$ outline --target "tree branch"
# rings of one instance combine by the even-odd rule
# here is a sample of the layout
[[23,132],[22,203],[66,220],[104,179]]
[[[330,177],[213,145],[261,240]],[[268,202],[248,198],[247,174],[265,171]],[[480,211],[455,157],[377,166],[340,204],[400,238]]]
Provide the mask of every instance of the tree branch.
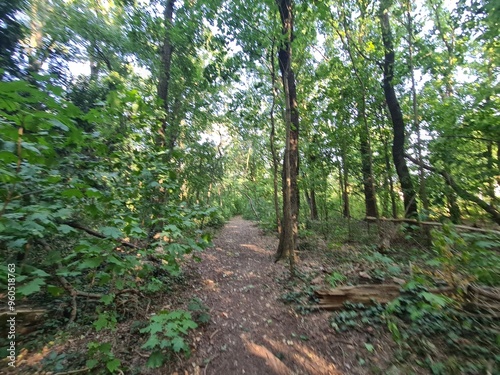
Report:
[[[76,229],[81,230],[95,237],[105,239],[110,239],[110,238],[101,233],[100,233],[89,228],[85,227],[80,224],[73,222],[64,222],[64,224]],[[114,240],[120,243],[124,246],[135,249],[141,249],[140,247],[124,240],[120,239],[116,239]]]
[[432,166],[427,165],[421,162],[409,155],[405,153],[405,158],[427,170],[441,175],[445,180],[446,184],[448,184],[460,197],[464,199],[475,203],[486,212],[489,214],[495,223],[500,224],[500,212],[493,206],[471,193],[470,193],[458,185],[451,175],[445,170],[440,170]]

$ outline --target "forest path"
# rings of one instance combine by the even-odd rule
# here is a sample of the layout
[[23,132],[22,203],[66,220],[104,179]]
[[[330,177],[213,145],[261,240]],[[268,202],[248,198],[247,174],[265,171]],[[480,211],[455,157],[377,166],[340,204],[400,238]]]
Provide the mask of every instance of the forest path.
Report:
[[[295,374],[341,374],[336,368],[332,343],[324,329],[324,324],[318,324],[314,316],[300,316],[289,306],[278,300],[284,289],[278,282],[286,277],[287,273],[283,265],[273,263],[273,256],[276,250],[278,241],[276,237],[263,234],[255,224],[236,216],[226,224],[213,242],[215,246],[202,253],[202,261],[197,266],[201,279],[195,293],[210,310],[211,321],[204,332],[200,332],[194,341],[195,348],[188,362],[190,366],[183,369],[178,373],[223,375],[244,374],[253,374],[257,375],[272,374],[286,375]],[[324,315],[320,319],[328,319]]]

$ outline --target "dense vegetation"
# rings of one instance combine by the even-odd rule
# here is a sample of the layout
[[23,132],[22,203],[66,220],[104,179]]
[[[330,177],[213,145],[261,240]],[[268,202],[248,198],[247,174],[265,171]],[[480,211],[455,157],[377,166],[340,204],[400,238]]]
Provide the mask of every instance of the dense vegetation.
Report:
[[[454,298],[438,296],[424,291],[437,282],[456,288],[459,295],[471,281],[494,288],[499,282],[500,166],[499,6],[492,0],[459,0],[455,3],[438,0],[321,1],[263,0],[257,1],[107,0],[0,0],[0,215],[1,283],[7,287],[9,264],[15,264],[16,308],[35,307],[52,311],[41,340],[39,333],[20,343],[33,351],[60,337],[59,328],[74,336],[90,325],[97,332],[114,330],[118,322],[133,318],[131,304],[169,294],[186,281],[181,262],[210,246],[212,233],[234,214],[257,220],[267,230],[281,233],[276,259],[288,259],[292,276],[296,271],[296,252],[323,246],[337,262],[340,271],[330,276],[331,286],[355,281],[343,264],[353,264],[359,258],[338,258],[334,250],[344,242],[358,242],[366,262],[376,263],[380,282],[404,275],[410,292],[379,314],[399,345],[426,328],[430,337],[444,327],[457,327],[449,345],[459,348],[460,336],[475,341],[467,361],[433,362],[423,353],[422,365],[436,373],[478,373],[499,363],[498,310],[471,323]],[[190,352],[185,335],[208,319],[202,303],[194,299],[189,304],[191,311],[165,310],[133,328],[145,338],[142,347],[150,352],[148,367],[160,367],[172,352]],[[97,334],[88,344],[87,356],[71,358],[48,357],[46,365],[57,371],[85,366],[96,371],[117,372],[123,365],[105,339]],[[354,233],[363,218],[373,219],[378,228],[363,239]],[[358,313],[332,318],[338,330],[362,315]],[[379,218],[401,219],[403,224],[397,231]],[[433,227],[421,222],[445,223]],[[400,267],[410,261],[418,266]],[[483,227],[485,232],[467,231]]]

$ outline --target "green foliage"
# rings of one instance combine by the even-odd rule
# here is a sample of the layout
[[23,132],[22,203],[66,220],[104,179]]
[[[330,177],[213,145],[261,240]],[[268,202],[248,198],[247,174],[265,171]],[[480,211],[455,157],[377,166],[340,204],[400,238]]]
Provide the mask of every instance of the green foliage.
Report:
[[176,353],[182,352],[188,356],[190,353],[190,349],[183,336],[187,335],[189,330],[196,328],[198,326],[193,320],[190,313],[178,310],[169,312],[164,310],[150,318],[150,324],[146,327],[140,330],[141,333],[149,333],[149,338],[141,347],[153,352],[149,358],[147,363],[148,367],[153,368],[161,366],[167,355],[163,354],[172,351]]
[[88,345],[88,356],[90,359],[86,361],[86,366],[90,369],[95,373],[98,373],[95,371],[101,370],[111,374],[116,373],[120,371],[121,361],[115,357],[112,351],[112,345],[106,342],[102,343],[94,342],[90,342]]
[[[219,226],[223,223],[219,210],[199,205],[191,206],[181,200],[181,183],[176,169],[163,160],[165,153],[154,149],[150,142],[148,132],[141,130],[154,116],[154,112],[129,116],[129,130],[109,138],[105,137],[108,122],[112,123],[131,107],[146,108],[141,97],[123,86],[116,88],[99,107],[85,108],[86,114],[63,98],[61,88],[47,84],[45,78],[39,77],[40,86],[23,81],[0,82],[0,172],[1,178],[0,245],[6,250],[2,253],[3,265],[0,269],[2,286],[7,280],[6,264],[16,263],[16,291],[19,298],[30,297],[65,298],[77,290],[75,315],[78,323],[92,323],[97,332],[114,330],[127,313],[117,311],[127,297],[126,289],[149,294],[166,290],[171,278],[181,273],[180,263],[187,254],[201,251],[210,245],[210,236],[202,230],[204,225]],[[117,373],[121,364],[107,345],[95,343],[89,347],[89,367],[106,369],[111,373]],[[176,317],[173,312],[164,323],[169,325],[171,350],[188,352],[189,348],[180,335],[193,328],[187,314]],[[95,312],[79,302],[88,293],[102,297],[95,299]],[[208,320],[206,311],[198,310],[199,322]]]
[[193,320],[194,320],[201,324],[205,324],[209,322],[210,321],[209,308],[203,304],[203,303],[200,299],[195,297],[195,298],[191,299],[188,305],[188,309],[193,315]]
[[382,325],[384,321],[382,315],[384,307],[380,305],[370,306],[366,306],[362,304],[355,304],[347,302],[344,304],[345,308],[341,311],[334,313],[330,321],[330,325],[336,330],[340,332],[355,328],[361,328],[364,326],[373,326]]
[[435,230],[432,232],[433,244],[433,249],[435,253],[435,258],[431,259],[428,264],[441,270],[448,283],[461,285],[471,281],[477,281],[483,284],[490,285],[500,285],[500,258],[498,255],[498,249],[500,249],[500,239],[494,235],[472,234],[463,234],[456,231],[452,224],[445,224],[441,230]]
[[346,281],[347,279],[344,275],[338,272],[333,272],[326,276],[326,282],[333,288],[337,287],[339,283],[342,283]]
[[[428,292],[422,286],[416,286],[405,291],[400,297],[388,304],[384,316],[389,330],[392,334],[395,341],[404,346],[405,349],[427,359],[418,362],[423,366],[427,367],[434,373],[480,373],[490,366],[489,361],[500,353],[496,342],[498,336],[494,329],[492,317],[477,315],[470,315],[456,308],[456,303],[448,297]],[[432,360],[435,355],[436,359],[439,355],[447,354],[448,359],[444,362]],[[461,359],[457,363],[457,357]]]

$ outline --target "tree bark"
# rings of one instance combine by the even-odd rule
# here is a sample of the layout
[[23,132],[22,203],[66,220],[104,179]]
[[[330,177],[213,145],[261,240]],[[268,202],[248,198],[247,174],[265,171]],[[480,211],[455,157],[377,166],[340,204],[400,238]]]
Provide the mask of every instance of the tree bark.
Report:
[[290,269],[293,276],[294,271],[295,253],[297,244],[298,230],[299,196],[298,184],[297,183],[299,168],[298,150],[299,128],[299,118],[297,104],[296,86],[294,73],[291,67],[292,56],[293,28],[293,21],[292,0],[276,0],[279,10],[282,27],[282,33],[284,37],[281,42],[278,55],[279,65],[281,73],[285,96],[285,116],[286,138],[284,163],[283,200],[283,222],[278,249],[276,256],[276,261],[284,257],[288,257],[290,262]]
[[392,34],[390,25],[388,9],[390,5],[390,0],[382,0],[380,7],[380,13],[379,13],[384,49],[384,68],[383,88],[393,127],[393,144],[392,151],[394,164],[398,175],[402,190],[405,210],[405,217],[417,217],[417,204],[416,195],[408,168],[404,157],[405,135],[405,126],[402,113],[395,91],[393,84],[395,57]]
[[377,201],[374,182],[373,171],[373,164],[370,140],[370,131],[368,123],[366,107],[366,90],[365,83],[358,68],[351,46],[350,38],[348,34],[348,28],[344,13],[342,14],[343,25],[345,34],[345,38],[339,30],[336,31],[347,51],[357,80],[361,88],[361,100],[357,99],[360,104],[360,110],[358,114],[358,120],[361,125],[359,130],[361,165],[363,180],[363,186],[365,201],[365,212],[366,216],[378,217]]
[[270,121],[271,125],[270,138],[270,147],[272,159],[273,167],[273,200],[275,212],[275,216],[277,232],[281,234],[281,222],[279,210],[278,185],[278,177],[279,163],[277,154],[275,146],[275,122],[274,111],[276,103],[277,92],[276,87],[275,56],[275,41],[273,38],[272,43],[270,57],[270,73],[272,89],[272,103],[270,111]]
[[342,212],[343,218],[350,218],[350,210],[349,193],[348,189],[349,183],[349,176],[347,166],[345,160],[345,155],[342,151],[341,158],[341,163],[339,167],[339,178],[341,190]]
[[171,74],[171,69],[173,50],[173,46],[171,41],[170,34],[173,24],[173,17],[175,0],[166,0],[164,11],[164,15],[165,35],[161,49],[161,62],[157,92],[158,96],[162,101],[163,108],[165,112],[164,118],[162,120],[158,141],[159,145],[163,147],[167,147],[171,152],[174,147],[176,142],[176,132],[171,128],[169,128],[170,113],[169,102],[169,90]]
[[314,189],[311,189],[310,192],[310,201],[311,217],[310,215],[311,220],[318,220],[318,211],[316,199],[316,194]]
[[[413,114],[413,124],[414,130],[417,136],[417,142],[416,147],[419,161],[423,164],[423,150],[421,137],[419,116],[418,109],[418,102],[415,77],[413,58],[414,45],[413,42],[413,20],[411,12],[411,1],[406,1],[407,9],[407,14],[408,22],[407,20],[408,42],[408,60],[411,77],[412,106]],[[424,168],[419,165],[419,196],[424,210],[427,216],[428,215],[429,209],[429,203],[426,190],[426,178]]]

